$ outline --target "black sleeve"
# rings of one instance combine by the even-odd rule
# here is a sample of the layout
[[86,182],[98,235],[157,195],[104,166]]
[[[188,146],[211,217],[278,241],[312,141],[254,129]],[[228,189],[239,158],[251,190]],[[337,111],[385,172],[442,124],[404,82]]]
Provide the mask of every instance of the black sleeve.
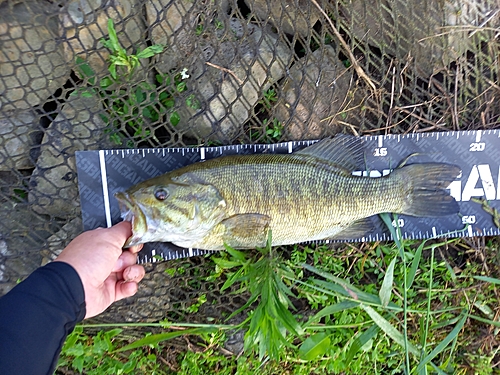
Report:
[[53,262],[36,270],[25,280],[0,299],[0,374],[21,375],[52,375],[56,366],[60,351],[67,336],[85,316],[85,299],[83,286],[77,272],[68,264],[61,262]]

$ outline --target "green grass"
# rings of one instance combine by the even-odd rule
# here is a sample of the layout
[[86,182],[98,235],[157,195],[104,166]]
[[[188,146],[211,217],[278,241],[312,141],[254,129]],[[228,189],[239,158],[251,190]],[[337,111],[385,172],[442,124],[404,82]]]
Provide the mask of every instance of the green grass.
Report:
[[[500,326],[495,313],[498,304],[499,264],[496,239],[490,240],[476,259],[470,246],[460,239],[435,239],[424,242],[409,241],[363,244],[339,244],[335,250],[326,246],[296,246],[285,249],[265,248],[250,252],[231,249],[211,256],[214,270],[204,282],[213,283],[224,280],[220,294],[249,295],[247,302],[238,312],[241,324],[228,324],[229,320],[199,324],[166,321],[149,325],[163,328],[165,332],[146,337],[138,341],[130,340],[124,333],[140,324],[119,325],[123,331],[103,331],[92,337],[83,335],[81,329],[77,332],[78,340],[69,337],[61,358],[63,367],[80,366],[90,373],[107,373],[92,372],[97,362],[136,368],[133,373],[142,373],[140,367],[148,366],[159,374],[361,374],[489,374],[498,373],[496,333]],[[237,329],[245,331],[243,353],[230,353],[224,347],[227,335]],[[175,340],[186,333],[192,349],[173,352],[167,340]],[[184,307],[186,314],[194,314],[208,300],[204,292],[193,303]],[[454,263],[453,257],[446,256],[446,250],[463,251],[464,263]],[[179,260],[179,269],[174,262],[168,274],[181,273],[183,262]],[[149,359],[131,363],[135,356]],[[169,358],[167,366],[162,358]]]

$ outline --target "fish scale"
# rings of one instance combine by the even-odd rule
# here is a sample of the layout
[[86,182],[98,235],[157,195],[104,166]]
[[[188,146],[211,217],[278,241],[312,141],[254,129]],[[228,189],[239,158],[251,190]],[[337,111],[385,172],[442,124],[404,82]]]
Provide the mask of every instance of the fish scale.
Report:
[[[500,130],[487,130],[397,135],[368,136],[360,138],[365,152],[366,168],[361,168],[353,173],[377,176],[386,174],[411,154],[418,154],[410,160],[414,163],[442,162],[459,165],[463,174],[451,184],[449,189],[460,205],[460,224],[447,217],[431,218],[416,218],[400,214],[392,223],[399,228],[403,239],[423,239],[436,237],[493,236],[500,235],[500,231],[494,222],[495,214],[500,208],[499,166]],[[163,173],[196,162],[226,155],[265,153],[275,153],[284,154],[297,151],[316,141],[297,141],[268,145],[239,145],[215,147],[150,149],[144,154],[139,150],[106,150],[77,152],[77,163],[83,222],[86,230],[102,226],[109,226],[120,220],[120,210],[112,195],[117,191],[132,185],[138,180],[153,177],[149,172],[156,169]],[[139,256],[140,263],[198,255],[206,253],[197,249],[180,248],[167,243],[146,244]],[[382,222],[376,220],[373,230],[355,241],[371,241],[390,240],[391,236]],[[487,203],[478,203],[475,199],[486,199]],[[139,161],[142,167],[137,167]]]
[[[352,207],[352,203],[363,199],[370,208],[366,210],[368,216],[385,208],[393,211],[398,209],[397,203],[371,198],[383,194],[386,190],[393,189],[394,181],[386,179],[382,180],[367,180],[353,176],[339,181],[338,172],[334,167],[319,170],[313,160],[308,164],[290,164],[288,155],[270,155],[261,161],[270,163],[264,166],[252,156],[247,157],[254,164],[246,164],[235,166],[235,161],[231,158],[224,160],[231,169],[215,167],[196,171],[206,182],[218,186],[228,204],[228,216],[249,212],[260,213],[271,217],[271,226],[274,240],[277,244],[301,242],[304,238],[332,236],[342,228],[353,221],[358,219],[348,207]],[[342,201],[332,202],[332,198],[341,196],[341,191],[349,191],[353,192]],[[355,196],[357,192],[361,193],[359,198]],[[332,229],[332,223],[338,224]],[[296,223],[303,223],[300,227]]]

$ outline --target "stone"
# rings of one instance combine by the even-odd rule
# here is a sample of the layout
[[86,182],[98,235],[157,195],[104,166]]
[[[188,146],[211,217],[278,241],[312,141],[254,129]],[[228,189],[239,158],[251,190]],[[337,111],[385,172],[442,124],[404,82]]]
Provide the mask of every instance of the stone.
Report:
[[99,116],[102,110],[98,101],[93,97],[70,96],[56,118],[45,132],[40,149],[40,154],[30,180],[29,201],[35,211],[41,213],[64,218],[73,218],[80,215],[80,208],[77,184],[77,179],[75,159],[75,151],[81,150],[105,148],[110,147],[109,138],[103,134],[103,129],[107,126]]
[[71,241],[83,231],[82,219],[78,217],[71,220],[67,223],[58,231],[51,236],[46,240],[47,246],[39,253],[43,256],[41,263],[42,266],[54,260]]
[[33,168],[32,151],[40,142],[43,134],[40,125],[40,118],[34,111],[28,110],[24,110],[18,111],[11,110],[0,112],[0,171],[7,171]]
[[0,4],[0,72],[0,107],[1,111],[27,109],[42,104],[59,88],[66,82],[70,75],[71,68],[66,64],[63,46],[57,41],[58,33],[58,23],[57,16],[49,16],[56,13],[58,8],[45,1],[13,2],[7,1]]
[[[402,0],[378,0],[371,2],[360,0],[354,0],[349,2],[347,6],[341,6],[341,11],[346,19],[346,27],[352,35],[365,43],[378,48],[382,54],[394,57],[401,63],[413,60],[413,64],[421,76],[427,78],[438,72],[448,68],[449,64],[465,54],[477,40],[469,37],[470,27],[476,27],[498,8],[498,2],[494,0],[479,2],[472,0],[467,7],[460,1],[417,0],[409,2]],[[497,16],[488,26],[493,26],[500,24]],[[494,38],[495,33],[490,31],[490,39]],[[485,37],[485,30],[479,32]],[[462,26],[466,29],[461,31]]]
[[17,199],[11,199],[0,202],[0,265],[0,295],[8,290],[16,284],[17,280],[25,278],[40,265],[41,257],[40,252],[45,244],[45,240],[54,232],[57,225],[52,221],[33,211],[26,201],[17,201]]
[[219,17],[227,18],[226,14],[229,8],[228,0],[213,2],[204,2],[188,0],[152,0],[146,2],[145,5],[149,34],[152,42],[156,44],[166,45],[166,49],[163,53],[155,58],[155,67],[161,72],[168,73],[186,63],[186,59],[193,56],[196,44],[204,37],[197,35],[195,30],[201,19],[205,20],[216,19]]
[[[239,19],[231,18],[228,30],[219,30],[207,38],[203,47],[204,55],[190,69],[193,91],[202,105],[200,109],[193,108],[187,105],[179,110],[181,120],[177,126],[178,130],[191,137],[229,142],[237,137],[242,130],[243,123],[248,120],[253,109],[265,90],[284,76],[292,57],[292,51],[269,28],[263,29],[252,24],[245,24]],[[210,65],[204,64],[206,60]]]
[[255,16],[263,22],[269,22],[278,30],[290,35],[294,35],[298,34],[303,37],[307,37],[315,23],[319,20],[320,13],[312,2],[305,0],[279,0],[275,1],[263,0],[245,0],[245,2]]
[[[103,46],[101,40],[108,38],[108,19],[112,19],[121,46],[131,54],[146,47],[143,35],[145,25],[141,18],[141,5],[131,0],[70,0],[63,8],[59,16],[61,22],[60,31],[64,41],[64,48],[66,59],[69,65],[75,66],[77,56],[86,62],[95,73],[95,77],[99,79],[109,75],[108,71],[110,52],[107,48]],[[140,60],[141,65],[128,80],[135,82],[142,80],[145,76],[144,72],[147,62]],[[82,78],[82,74],[77,67],[74,72]]]
[[336,116],[349,92],[352,73],[345,68],[337,56],[337,51],[332,47],[327,45],[312,53],[309,57],[304,57],[292,67],[282,87],[281,94],[282,98],[276,106],[275,111],[276,118],[282,123],[285,135],[289,140],[318,139],[339,132],[340,128],[336,121]]

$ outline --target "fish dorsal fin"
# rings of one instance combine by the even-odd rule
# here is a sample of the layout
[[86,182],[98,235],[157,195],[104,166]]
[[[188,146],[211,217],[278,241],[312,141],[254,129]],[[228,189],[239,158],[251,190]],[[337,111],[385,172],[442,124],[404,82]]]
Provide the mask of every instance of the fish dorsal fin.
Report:
[[325,160],[338,166],[348,171],[361,170],[365,170],[364,151],[360,138],[343,134],[339,134],[331,138],[324,139],[308,147],[297,152],[296,155],[302,155],[313,156],[319,159]]

